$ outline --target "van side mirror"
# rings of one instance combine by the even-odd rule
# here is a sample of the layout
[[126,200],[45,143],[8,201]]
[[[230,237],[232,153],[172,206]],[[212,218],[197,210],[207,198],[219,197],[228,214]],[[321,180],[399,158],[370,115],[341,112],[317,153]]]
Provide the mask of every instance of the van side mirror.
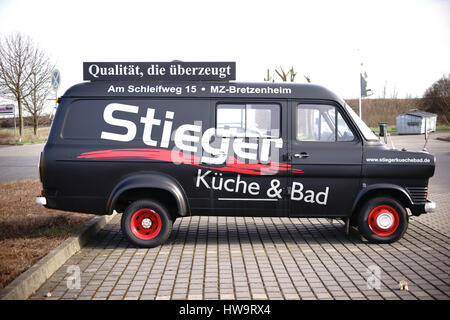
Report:
[[425,130],[425,141],[428,141],[430,135],[432,131],[430,130]]
[[430,135],[432,131],[432,129],[428,129],[425,121],[425,132],[424,136],[425,140],[425,143],[422,150],[425,151],[427,151],[426,148],[427,143],[429,139]]
[[379,125],[379,135],[380,137],[384,137],[384,140],[387,145],[387,123],[385,122],[380,122]]

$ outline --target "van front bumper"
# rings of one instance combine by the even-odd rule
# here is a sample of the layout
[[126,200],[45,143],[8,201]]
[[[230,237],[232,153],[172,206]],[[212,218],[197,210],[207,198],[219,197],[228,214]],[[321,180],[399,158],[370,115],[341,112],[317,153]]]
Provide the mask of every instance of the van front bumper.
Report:
[[41,197],[36,197],[35,201],[37,202],[35,203],[45,206],[47,203],[47,199],[45,197],[39,196]]
[[425,212],[434,212],[436,208],[436,204],[437,203],[429,201],[431,202],[427,202],[424,207]]
[[419,204],[413,204],[409,207],[413,215],[418,216],[425,213],[430,213],[435,211],[436,209],[436,203],[431,201],[427,201],[427,202]]

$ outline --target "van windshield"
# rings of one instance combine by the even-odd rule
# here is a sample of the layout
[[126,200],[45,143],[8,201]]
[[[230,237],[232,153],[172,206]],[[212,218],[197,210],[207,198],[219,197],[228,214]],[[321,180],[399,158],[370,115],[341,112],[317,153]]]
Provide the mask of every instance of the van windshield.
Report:
[[353,110],[351,107],[346,104],[345,103],[345,107],[347,111],[351,116],[354,121],[359,128],[366,140],[371,140],[371,141],[375,140],[379,140],[378,138],[373,132],[363,121]]

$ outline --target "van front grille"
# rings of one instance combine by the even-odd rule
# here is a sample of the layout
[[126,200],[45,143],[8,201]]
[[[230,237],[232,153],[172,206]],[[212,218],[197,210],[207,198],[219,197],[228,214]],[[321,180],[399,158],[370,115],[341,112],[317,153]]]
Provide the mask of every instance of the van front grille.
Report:
[[426,202],[427,196],[428,187],[406,187],[407,190],[411,197],[413,202],[416,203]]

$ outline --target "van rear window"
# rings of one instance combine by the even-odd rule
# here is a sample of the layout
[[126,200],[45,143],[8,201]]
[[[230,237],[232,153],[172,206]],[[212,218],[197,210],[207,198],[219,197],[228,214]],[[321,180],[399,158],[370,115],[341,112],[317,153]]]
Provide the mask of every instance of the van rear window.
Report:
[[280,137],[280,105],[276,104],[218,104],[216,111],[216,127],[218,136],[227,137],[265,137],[276,138]]
[[[171,132],[182,125],[199,123],[205,130],[210,127],[210,101],[206,99],[201,100],[167,99],[81,99],[72,101],[67,101],[65,117],[60,138],[70,140],[88,140],[106,144],[120,144],[124,142],[132,142],[143,146],[159,144],[163,138],[163,132],[170,122],[172,130],[168,129],[165,134],[169,134],[169,147],[173,147],[174,141],[170,137]],[[147,120],[150,116],[154,120]]]
[[[66,107],[67,109],[62,132],[62,138],[67,139],[96,140],[100,139],[100,133],[105,125],[103,118],[103,113],[105,105],[105,102],[101,100],[75,100]],[[120,127],[121,133],[125,133],[125,129]],[[122,115],[125,117],[128,115]]]

